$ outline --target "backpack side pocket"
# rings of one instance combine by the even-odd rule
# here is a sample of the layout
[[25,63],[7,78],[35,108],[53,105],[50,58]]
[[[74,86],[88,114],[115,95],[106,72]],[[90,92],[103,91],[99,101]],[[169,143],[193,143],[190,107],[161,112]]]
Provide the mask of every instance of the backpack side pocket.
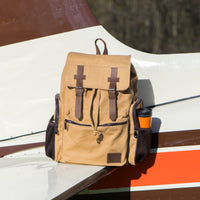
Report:
[[130,119],[129,144],[129,154],[128,159],[130,164],[134,165],[139,162],[143,160],[149,155],[151,146],[152,131],[151,127],[149,128],[141,128],[139,122],[136,112],[136,111],[138,108],[142,108],[142,101],[141,99],[137,99],[137,101],[131,106],[130,115]]
[[47,156],[53,159],[55,159],[55,134],[59,133],[58,132],[59,112],[60,114],[59,101],[59,94],[56,94],[55,99],[55,113],[51,118],[49,121],[46,132],[45,145],[45,152]]
[[131,106],[129,114],[130,123],[129,128],[129,143],[128,156],[128,160],[129,164],[135,165],[136,164],[135,161],[137,145],[138,137],[137,130],[139,129],[139,125],[138,121],[135,117],[136,113],[136,108],[138,108],[142,107],[142,100],[138,98]]
[[137,125],[138,125],[135,131],[137,132],[137,139],[138,137],[137,143],[135,159],[135,163],[136,163],[143,160],[149,155],[151,146],[152,133],[151,124],[152,110],[147,108],[141,108],[143,109],[139,109],[133,110]]
[[53,115],[49,121],[46,132],[45,145],[45,152],[47,156],[53,159],[55,159],[55,122],[54,117]]
[[138,132],[138,137],[136,151],[135,159],[135,163],[139,162],[143,160],[149,155],[151,146],[152,130],[151,128],[140,128]]

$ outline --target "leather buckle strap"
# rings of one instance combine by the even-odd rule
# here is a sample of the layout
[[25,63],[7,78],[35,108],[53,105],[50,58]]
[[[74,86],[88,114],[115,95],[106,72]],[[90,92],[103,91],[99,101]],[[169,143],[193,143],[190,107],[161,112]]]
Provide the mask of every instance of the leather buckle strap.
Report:
[[110,119],[113,121],[115,121],[117,117],[117,107],[116,94],[116,90],[112,90],[108,91],[109,95],[109,105],[110,115]]
[[85,90],[81,87],[77,87],[75,88],[76,94],[76,96],[82,96],[84,91]]
[[83,84],[83,80],[87,79],[86,78],[86,75],[83,74],[84,70],[84,66],[82,65],[78,65],[77,68],[77,74],[74,75],[74,79],[76,79],[76,89],[75,87],[76,94],[75,111],[75,117],[80,120],[82,116],[82,112],[83,96],[83,91],[84,93]]
[[75,89],[76,93],[76,97],[75,110],[75,117],[80,120],[82,116],[82,111],[83,97],[83,90],[84,92],[83,88],[80,88],[76,87]]
[[109,91],[108,89],[109,99],[109,105],[110,115],[110,119],[113,121],[115,121],[117,117],[117,105],[116,88],[116,83],[119,82],[119,78],[117,76],[118,68],[113,67],[112,69],[111,67],[111,77],[108,78],[108,82],[110,82]]
[[109,99],[116,99],[116,90],[114,89],[109,89],[108,91],[109,95]]

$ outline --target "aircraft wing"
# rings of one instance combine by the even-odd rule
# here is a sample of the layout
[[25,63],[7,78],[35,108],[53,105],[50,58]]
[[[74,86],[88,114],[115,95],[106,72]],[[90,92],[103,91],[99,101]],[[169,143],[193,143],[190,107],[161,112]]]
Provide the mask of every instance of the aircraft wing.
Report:
[[109,174],[114,168],[109,167],[107,168],[100,166],[75,165],[58,163],[45,156],[42,149],[40,149],[40,153],[34,150],[25,151],[24,155],[17,153],[0,159],[0,178],[1,192],[0,199],[19,199],[23,200],[28,199],[33,200],[38,199],[66,199],[77,193],[103,177]]

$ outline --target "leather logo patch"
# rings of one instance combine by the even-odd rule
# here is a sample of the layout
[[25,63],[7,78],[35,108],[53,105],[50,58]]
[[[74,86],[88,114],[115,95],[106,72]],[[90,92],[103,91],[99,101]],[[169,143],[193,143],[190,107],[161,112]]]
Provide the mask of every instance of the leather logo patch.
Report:
[[121,163],[121,153],[108,153],[107,156],[107,163]]

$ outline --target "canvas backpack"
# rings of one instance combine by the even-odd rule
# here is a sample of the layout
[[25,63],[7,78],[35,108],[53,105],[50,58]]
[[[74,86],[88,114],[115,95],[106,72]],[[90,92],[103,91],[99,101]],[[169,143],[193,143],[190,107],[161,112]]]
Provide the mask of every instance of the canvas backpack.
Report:
[[[68,54],[66,63],[62,73],[60,93],[55,96],[55,113],[50,120],[46,132],[46,143],[45,145],[46,155],[57,161],[65,163],[88,164],[92,165],[115,166],[122,166],[128,163],[134,165],[139,161],[143,160],[149,153],[151,142],[151,128],[145,129],[141,129],[137,118],[136,109],[142,107],[142,100],[137,97],[137,90],[138,78],[135,69],[130,63],[131,56],[117,55],[108,55],[107,50],[106,43],[100,38],[95,41],[96,55],[92,55],[80,53],[72,52]],[[101,56],[97,43],[98,40],[102,41],[104,45],[104,51]]]

